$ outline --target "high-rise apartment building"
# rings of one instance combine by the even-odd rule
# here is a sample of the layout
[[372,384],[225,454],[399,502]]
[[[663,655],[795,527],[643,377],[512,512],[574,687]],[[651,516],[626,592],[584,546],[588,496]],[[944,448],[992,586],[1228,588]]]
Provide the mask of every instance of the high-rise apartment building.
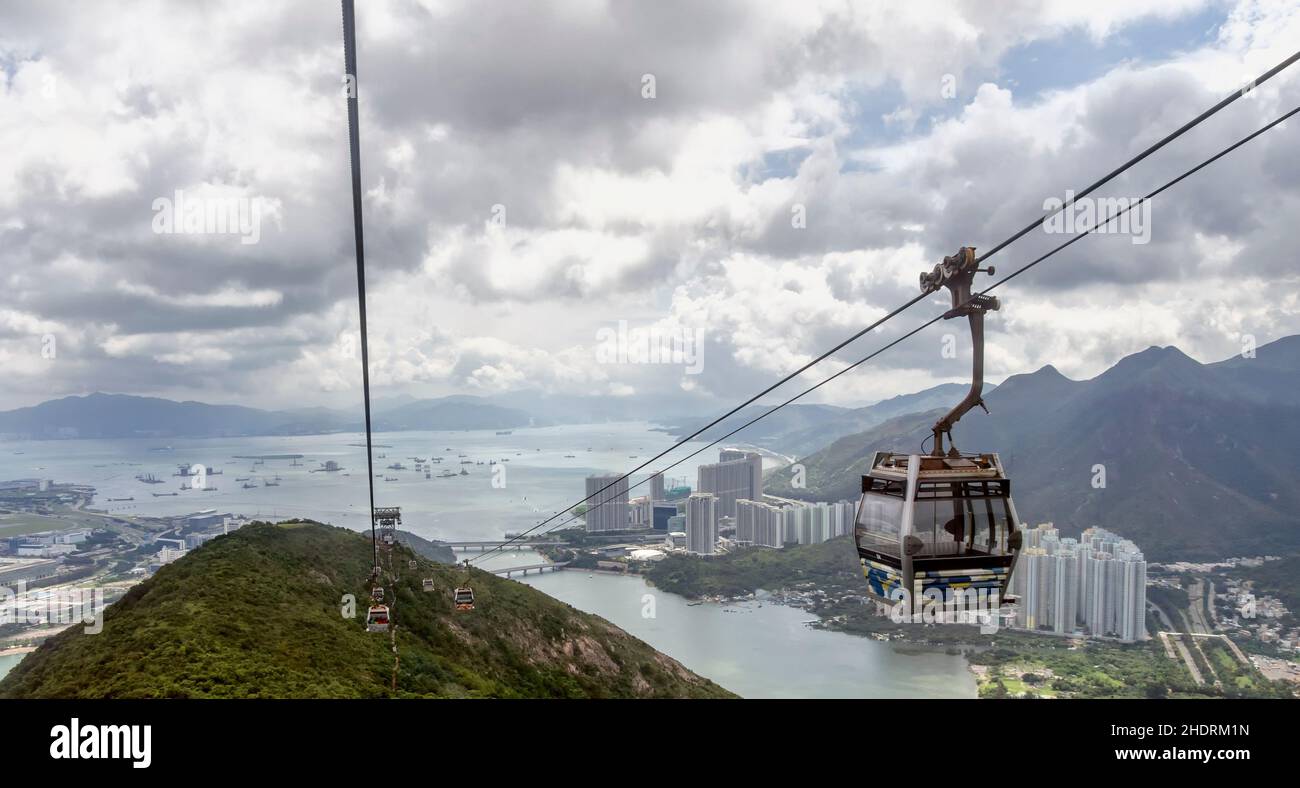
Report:
[[591,476],[586,478],[587,510],[585,515],[586,531],[591,532],[622,530],[628,528],[628,483],[626,478],[611,474]]
[[1146,561],[1134,543],[1102,528],[1090,528],[1077,540],[1062,537],[1050,523],[1026,530],[1026,548],[1019,559],[1012,581],[1012,592],[1021,598],[1015,621],[1017,627],[1035,630],[1049,630],[1063,634],[1082,630],[1094,636],[1112,637],[1128,642],[1146,640],[1145,616]]
[[665,492],[665,480],[662,473],[657,473],[652,476],[650,480],[650,498],[653,503],[659,503],[667,500]]
[[720,462],[700,465],[697,470],[696,491],[715,495],[718,499],[719,517],[730,517],[735,515],[737,500],[744,499],[756,501],[761,500],[763,494],[762,465],[761,455],[756,452],[744,452],[733,449],[725,449],[720,452]]
[[718,530],[718,498],[711,493],[694,493],[687,499],[686,518],[687,551],[703,555],[713,554],[716,550]]

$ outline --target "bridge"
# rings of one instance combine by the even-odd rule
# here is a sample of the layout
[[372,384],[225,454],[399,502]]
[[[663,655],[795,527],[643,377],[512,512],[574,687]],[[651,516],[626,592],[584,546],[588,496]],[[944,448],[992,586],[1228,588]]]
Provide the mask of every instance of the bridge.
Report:
[[[511,541],[503,539],[500,540],[464,541],[445,541],[440,543],[455,550],[470,551],[485,551],[503,547],[524,549],[529,548],[554,547],[565,547],[572,546],[569,541],[540,539]],[[642,544],[662,542],[667,534],[663,532],[650,531],[645,533],[627,533],[606,535],[596,532],[585,537],[585,546],[592,548],[606,548],[622,544]]]
[[519,549],[566,545],[567,543],[547,540],[525,541],[491,540],[487,541],[450,541],[441,543],[455,550],[470,551],[477,550],[481,552],[506,546]]
[[486,570],[496,575],[509,578],[515,573],[519,573],[525,577],[530,571],[535,571],[540,574],[546,571],[558,571],[568,565],[569,562],[548,563],[543,563],[512,567]]

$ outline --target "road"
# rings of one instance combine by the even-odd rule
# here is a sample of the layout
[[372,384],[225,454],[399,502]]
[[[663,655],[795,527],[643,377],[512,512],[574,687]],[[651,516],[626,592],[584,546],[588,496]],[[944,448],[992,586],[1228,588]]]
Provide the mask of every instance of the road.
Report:
[[1189,602],[1188,609],[1191,619],[1190,623],[1191,627],[1189,631],[1193,634],[1211,634],[1213,630],[1209,626],[1204,618],[1205,604],[1205,585],[1203,580],[1198,579],[1188,587]]
[[1158,633],[1169,657],[1173,659],[1173,651],[1177,651],[1189,673],[1197,685],[1204,685],[1205,681],[1186,645],[1182,640],[1181,633],[1177,631],[1165,611],[1154,603],[1148,601],[1148,608],[1154,612],[1161,621],[1165,630]]

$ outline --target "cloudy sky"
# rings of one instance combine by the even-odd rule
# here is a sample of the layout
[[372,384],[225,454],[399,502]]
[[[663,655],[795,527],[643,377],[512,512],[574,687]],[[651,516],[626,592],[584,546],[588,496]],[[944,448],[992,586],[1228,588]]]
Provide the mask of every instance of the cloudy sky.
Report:
[[[987,249],[1043,213],[1044,201],[1077,190],[1300,48],[1300,4],[1289,2],[909,2],[467,2],[358,2],[360,96],[372,363],[375,395],[489,394],[520,389],[634,398],[650,411],[689,396],[721,403],[750,395],[914,295],[918,274],[963,244]],[[333,2],[57,3],[0,1],[0,408],[106,390],[272,407],[356,403],[360,382],[339,7]],[[1300,276],[1290,218],[1300,215],[1300,124],[1292,121],[1157,199],[1143,244],[1137,233],[1090,237],[998,291],[1005,308],[991,319],[988,365],[993,380],[1052,364],[1071,377],[1088,377],[1147,345],[1175,345],[1204,362],[1234,354],[1247,333],[1262,343],[1300,331]],[[1242,99],[1103,190],[1106,196],[1136,197],[1300,103],[1300,64]],[[964,325],[942,324],[818,392],[820,400],[855,405],[964,377],[968,361],[943,357],[944,333],[964,338]],[[600,339],[617,324],[703,339],[698,375],[684,365],[607,363]],[[160,214],[178,190],[201,205],[235,204],[257,212],[257,232],[158,232]],[[944,308],[939,296],[851,346],[807,383],[839,368]],[[1006,272],[1064,239],[1039,230],[989,261]]]

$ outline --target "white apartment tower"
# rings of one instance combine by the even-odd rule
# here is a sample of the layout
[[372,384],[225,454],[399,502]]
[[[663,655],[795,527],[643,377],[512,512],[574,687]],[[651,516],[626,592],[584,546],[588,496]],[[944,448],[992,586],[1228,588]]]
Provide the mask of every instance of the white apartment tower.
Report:
[[718,531],[718,498],[710,493],[692,493],[687,500],[686,519],[687,551],[698,554],[709,555],[715,553]]
[[1090,528],[1077,540],[1061,537],[1050,523],[1027,531],[1027,544],[1012,580],[1013,591],[1022,598],[1016,617],[1016,626],[1065,634],[1081,629],[1094,636],[1114,637],[1127,643],[1146,639],[1145,616],[1146,563],[1143,555],[1133,543],[1101,528]]

